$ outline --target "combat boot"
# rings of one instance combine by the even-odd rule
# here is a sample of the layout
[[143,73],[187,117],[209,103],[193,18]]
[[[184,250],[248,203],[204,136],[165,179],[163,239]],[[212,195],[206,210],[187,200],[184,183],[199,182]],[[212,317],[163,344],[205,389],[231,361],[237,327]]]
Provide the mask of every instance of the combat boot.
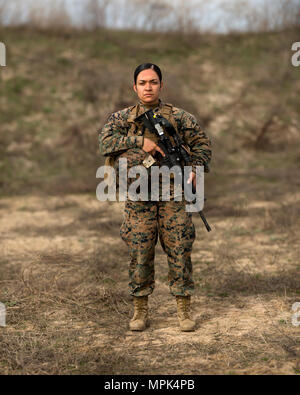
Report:
[[191,319],[190,314],[190,303],[191,297],[189,296],[176,296],[177,306],[177,313],[181,331],[194,331],[196,325],[195,321]]
[[142,296],[140,297],[133,297],[134,307],[134,314],[129,326],[131,331],[141,331],[145,330],[147,325],[148,325],[148,296]]

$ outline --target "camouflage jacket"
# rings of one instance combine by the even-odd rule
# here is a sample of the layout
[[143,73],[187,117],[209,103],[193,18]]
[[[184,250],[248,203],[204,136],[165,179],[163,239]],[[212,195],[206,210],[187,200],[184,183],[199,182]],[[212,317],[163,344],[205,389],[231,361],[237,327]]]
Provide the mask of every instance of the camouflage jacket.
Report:
[[[149,109],[140,103],[136,105],[126,108],[110,115],[107,122],[99,132],[99,136],[100,152],[105,156],[117,156],[130,149],[142,149],[145,131],[139,128],[134,124],[133,119],[144,112]],[[190,164],[195,172],[196,165],[204,165],[206,173],[208,170],[208,164],[211,159],[211,142],[193,115],[181,109],[159,101],[159,110],[163,110],[168,106],[171,110],[171,117],[179,134],[180,134],[185,144],[189,147],[192,159]]]

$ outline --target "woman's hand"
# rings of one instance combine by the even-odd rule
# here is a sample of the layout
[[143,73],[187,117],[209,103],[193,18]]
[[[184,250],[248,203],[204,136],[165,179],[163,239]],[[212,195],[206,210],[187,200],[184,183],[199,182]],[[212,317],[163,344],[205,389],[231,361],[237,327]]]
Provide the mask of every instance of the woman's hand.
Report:
[[192,171],[189,175],[189,177],[187,181],[187,184],[191,184],[189,183],[193,182],[193,185],[196,189],[196,174],[193,172]]
[[146,152],[151,154],[152,156],[155,155],[155,152],[160,152],[162,156],[165,156],[165,154],[159,146],[154,142],[152,140],[145,137],[142,149]]

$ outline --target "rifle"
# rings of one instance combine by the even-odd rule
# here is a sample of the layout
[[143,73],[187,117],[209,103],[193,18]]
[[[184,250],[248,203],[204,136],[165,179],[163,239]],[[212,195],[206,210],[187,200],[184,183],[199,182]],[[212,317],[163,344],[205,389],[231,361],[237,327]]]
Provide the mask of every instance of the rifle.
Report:
[[[165,165],[170,168],[176,165],[175,169],[180,168],[180,175],[184,174],[183,181],[183,185],[186,186],[188,175],[183,171],[184,167],[190,164],[191,160],[188,150],[185,148],[184,143],[180,135],[178,135],[173,125],[165,118],[159,114],[155,113],[151,109],[134,119],[135,121],[140,122],[152,133],[156,134],[159,138],[159,142],[158,144],[165,154],[165,156],[160,165]],[[190,191],[195,195],[196,191],[192,181],[191,189],[185,187],[185,192],[189,200],[192,201],[193,197],[191,196]],[[198,212],[208,232],[212,230],[211,229],[202,210],[198,211]],[[173,145],[165,132],[165,129],[171,137],[172,136],[175,145]]]

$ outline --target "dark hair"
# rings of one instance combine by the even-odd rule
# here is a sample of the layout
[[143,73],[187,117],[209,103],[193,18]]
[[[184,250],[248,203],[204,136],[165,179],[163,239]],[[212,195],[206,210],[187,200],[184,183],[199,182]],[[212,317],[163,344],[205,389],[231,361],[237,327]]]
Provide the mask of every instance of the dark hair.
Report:
[[153,69],[157,74],[161,83],[162,79],[162,74],[160,68],[156,65],[152,63],[144,63],[140,65],[135,69],[134,76],[134,83],[136,84],[138,74],[143,71],[149,69]]

